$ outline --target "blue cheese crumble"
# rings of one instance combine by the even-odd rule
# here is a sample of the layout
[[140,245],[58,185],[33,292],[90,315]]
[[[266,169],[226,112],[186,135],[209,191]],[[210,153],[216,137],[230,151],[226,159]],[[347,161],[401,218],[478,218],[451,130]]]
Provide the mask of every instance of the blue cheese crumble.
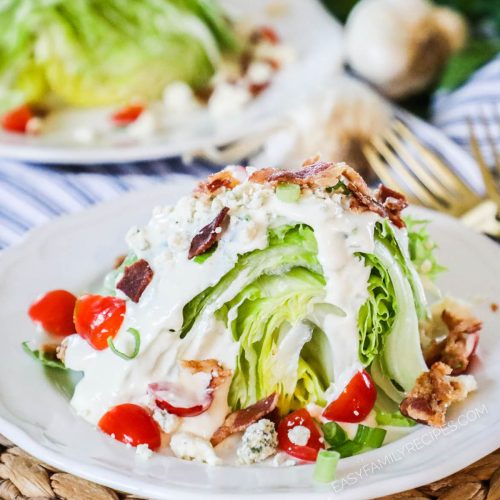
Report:
[[170,442],[170,446],[173,453],[176,457],[187,460],[191,460],[200,462],[204,462],[210,465],[217,465],[221,463],[221,459],[216,454],[210,442],[196,435],[186,432],[180,432],[173,435]]
[[254,463],[262,461],[275,453],[278,445],[278,439],[274,423],[267,419],[262,419],[247,428],[243,436],[241,445],[237,451],[238,458],[239,463],[248,465]]
[[310,438],[310,430],[304,426],[298,425],[288,430],[288,437],[290,441],[294,444],[298,446],[306,446]]

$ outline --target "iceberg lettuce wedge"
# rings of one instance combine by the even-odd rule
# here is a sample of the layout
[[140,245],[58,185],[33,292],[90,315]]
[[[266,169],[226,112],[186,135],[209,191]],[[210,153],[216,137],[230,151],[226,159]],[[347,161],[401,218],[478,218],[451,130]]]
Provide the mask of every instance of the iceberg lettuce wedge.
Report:
[[29,0],[8,0],[0,6],[0,90],[0,111],[24,103],[41,103],[50,93],[67,104],[82,106],[106,105],[124,102],[139,98],[146,100],[160,97],[165,86],[172,81],[182,80],[196,88],[205,87],[218,66],[222,52],[238,51],[238,42],[230,23],[215,3],[204,0],[144,0],[140,2],[123,2],[119,0],[85,0],[33,2]]

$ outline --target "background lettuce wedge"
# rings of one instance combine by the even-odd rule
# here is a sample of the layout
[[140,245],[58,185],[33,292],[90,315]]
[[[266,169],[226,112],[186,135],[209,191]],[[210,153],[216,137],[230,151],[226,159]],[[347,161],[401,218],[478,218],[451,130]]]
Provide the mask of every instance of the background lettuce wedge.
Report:
[[164,86],[175,80],[185,81],[195,88],[205,87],[218,66],[222,51],[238,51],[238,43],[231,26],[214,2],[203,0],[145,0],[139,1],[107,0],[5,0],[0,6],[0,111],[25,103],[41,103],[49,92],[62,101],[72,105],[89,106],[119,103],[138,98],[146,100],[160,97]]

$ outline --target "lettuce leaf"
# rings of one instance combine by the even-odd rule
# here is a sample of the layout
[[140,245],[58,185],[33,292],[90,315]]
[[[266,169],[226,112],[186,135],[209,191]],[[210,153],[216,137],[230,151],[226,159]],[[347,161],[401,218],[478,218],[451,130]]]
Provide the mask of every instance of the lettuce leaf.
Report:
[[399,402],[413,386],[417,377],[427,369],[420,345],[419,320],[428,317],[429,312],[421,278],[414,267],[419,265],[420,259],[432,259],[433,267],[437,271],[437,265],[435,261],[425,228],[420,227],[421,222],[410,222],[408,233],[396,230],[387,220],[375,224],[375,250],[373,254],[364,254],[365,264],[371,266],[368,288],[369,297],[360,310],[358,320],[360,335],[360,343],[359,354],[361,362],[367,366],[371,365],[371,373],[376,383],[392,400]]
[[280,395],[278,406],[282,414],[313,401],[324,404],[323,395],[332,379],[330,351],[325,333],[312,321],[315,305],[322,302],[325,283],[317,256],[317,243],[311,228],[301,224],[280,226],[269,231],[267,248],[239,256],[237,264],[216,285],[205,290],[184,307],[184,321],[181,336],[187,335],[202,310],[214,303],[235,280],[243,284],[238,294],[216,311],[217,317],[229,326],[234,339],[240,343],[236,363],[228,398],[229,405],[234,409],[244,408],[275,391]]
[[295,268],[280,276],[263,276],[244,290],[228,305],[230,309],[236,308],[236,314],[231,326],[234,339],[241,342],[235,372],[229,395],[230,405],[234,408],[243,408],[275,391],[281,395],[278,405],[283,413],[293,409],[302,407],[310,401],[321,401],[323,393],[330,383],[327,368],[309,343],[319,348],[323,332],[317,327],[305,320],[315,299],[322,299],[324,282],[321,276],[302,268]]
[[387,220],[376,223],[375,230],[375,240],[386,247],[391,256],[398,264],[404,276],[410,285],[417,313],[419,319],[423,319],[427,318],[429,314],[429,310],[423,284],[411,259],[409,251],[409,236],[407,232],[398,230]]
[[430,237],[427,228],[429,221],[425,220],[418,220],[411,217],[404,217],[408,232],[410,258],[420,276],[424,279],[435,280],[438,274],[446,270],[446,268],[438,264],[435,252],[437,245]]
[[368,289],[369,297],[360,309],[358,316],[358,326],[360,335],[359,350],[359,356],[360,360],[365,366],[370,365],[374,358],[381,353],[385,343],[385,339],[392,329],[398,309],[398,302],[396,298],[393,285],[388,272],[376,255],[370,254],[363,255],[366,265],[371,267],[371,270],[368,282]]
[[[321,275],[322,269],[317,258],[317,245],[312,229],[304,225],[284,225],[269,231],[268,240],[268,247],[262,250],[257,250],[240,256],[234,268],[221,278],[217,284],[206,289],[184,306],[183,311],[183,325],[181,331],[181,337],[185,336],[190,330],[201,311],[210,304],[215,302],[233,282],[237,279],[247,285],[251,283],[262,275],[279,275],[286,271],[295,267],[303,267]],[[226,309],[222,308],[220,314]]]
[[238,50],[238,42],[230,23],[215,3],[207,0],[143,0],[139,2],[124,2],[120,0],[49,0],[42,2],[27,0],[6,0],[0,7],[0,110],[26,102],[40,103],[50,94],[71,105],[84,106],[115,104],[138,98],[145,100],[159,98],[166,84],[180,79],[197,88],[206,86],[217,67],[222,53]]
[[381,241],[375,241],[375,254],[387,270],[394,289],[394,296],[398,306],[397,312],[390,332],[386,337],[383,351],[375,360],[372,365],[371,373],[377,385],[382,388],[387,395],[396,401],[400,401],[406,392],[411,390],[417,377],[427,369],[421,349],[418,319],[415,297],[410,282],[407,277],[408,271],[405,272],[400,259],[397,259]]

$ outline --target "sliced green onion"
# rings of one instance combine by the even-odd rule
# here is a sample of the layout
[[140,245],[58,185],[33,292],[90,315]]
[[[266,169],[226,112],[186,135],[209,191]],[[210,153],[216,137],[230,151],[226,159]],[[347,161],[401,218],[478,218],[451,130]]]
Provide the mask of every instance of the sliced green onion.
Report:
[[327,422],[321,426],[322,428],[324,438],[327,443],[334,448],[337,448],[347,440],[347,435],[340,425],[335,422]]
[[364,450],[364,445],[355,441],[349,440],[338,447],[337,446],[336,450],[339,454],[341,458],[346,458],[358,454]]
[[135,340],[135,346],[133,352],[129,355],[120,351],[116,349],[115,345],[114,345],[112,337],[108,337],[107,342],[109,347],[113,353],[122,358],[126,360],[131,360],[135,358],[139,354],[140,348],[140,334],[138,330],[134,328],[130,328],[126,331],[133,335]]
[[46,367],[61,369],[63,370],[67,370],[63,362],[56,357],[48,354],[40,350],[34,350],[30,348],[27,341],[22,343],[22,348],[28,355],[41,364]]
[[385,429],[368,427],[360,424],[357,429],[356,434],[354,438],[354,442],[358,443],[365,447],[373,449],[378,448],[381,446],[385,438],[387,432]]
[[378,411],[376,414],[376,420],[377,424],[387,426],[407,427],[411,427],[416,425],[415,421],[409,418],[402,415],[400,411],[388,412]]
[[347,195],[351,193],[350,189],[347,187],[343,181],[339,180],[333,187],[329,188],[329,190],[334,192],[341,193],[345,195]]
[[276,192],[277,196],[280,200],[284,202],[291,203],[298,201],[300,197],[301,189],[299,185],[290,183],[279,183],[276,188]]
[[[383,443],[387,432],[385,429],[377,428],[373,428],[360,424],[357,429],[356,435],[353,440],[345,440],[340,445],[335,445],[330,449],[337,451],[342,459],[344,458],[359,454],[369,450],[379,448]],[[325,433],[325,440],[328,440]]]
[[202,254],[198,255],[199,256],[194,257],[193,261],[199,264],[201,264],[206,261],[209,257],[213,255],[213,254],[216,250],[219,243],[215,243],[211,248]]
[[314,480],[320,482],[327,483],[335,480],[336,476],[336,471],[338,463],[340,456],[336,451],[326,450],[320,450],[318,454],[313,475]]

